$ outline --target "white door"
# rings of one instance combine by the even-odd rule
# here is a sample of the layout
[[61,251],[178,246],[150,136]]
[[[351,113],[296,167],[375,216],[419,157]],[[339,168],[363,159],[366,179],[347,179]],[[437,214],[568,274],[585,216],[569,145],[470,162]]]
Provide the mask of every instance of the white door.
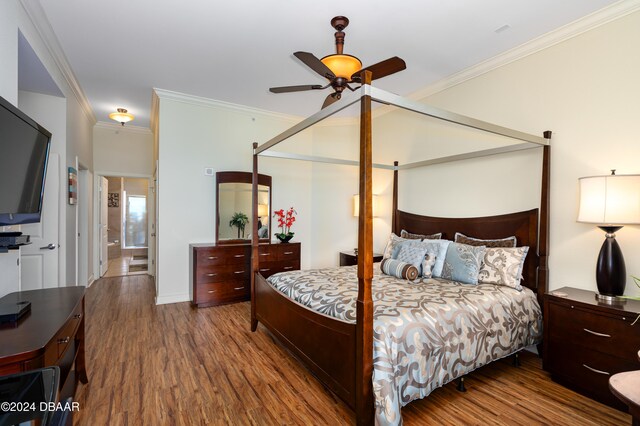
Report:
[[104,177],[100,177],[100,221],[99,225],[100,229],[100,278],[107,272],[108,266],[108,206],[107,202],[108,196],[108,180]]
[[21,291],[55,287],[59,287],[59,214],[60,192],[60,169],[59,154],[50,153],[48,161],[41,221],[35,224],[22,225],[21,232],[31,236],[31,244],[21,247]]

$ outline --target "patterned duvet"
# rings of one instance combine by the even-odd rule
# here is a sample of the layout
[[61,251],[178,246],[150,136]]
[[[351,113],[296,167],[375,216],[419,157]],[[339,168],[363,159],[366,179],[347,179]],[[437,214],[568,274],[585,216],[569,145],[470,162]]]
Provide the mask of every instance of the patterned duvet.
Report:
[[[402,423],[400,408],[413,400],[425,397],[435,389],[477,368],[532,344],[539,343],[542,337],[542,319],[540,307],[533,292],[526,288],[520,292],[508,287],[489,284],[467,285],[440,279],[421,279],[411,282],[383,274],[375,263],[372,290],[374,309],[374,359],[373,385],[376,409],[376,423],[382,425]],[[349,323],[356,323],[357,275],[354,267],[347,267],[285,272],[271,276],[268,281],[273,287],[299,303],[319,312]]]

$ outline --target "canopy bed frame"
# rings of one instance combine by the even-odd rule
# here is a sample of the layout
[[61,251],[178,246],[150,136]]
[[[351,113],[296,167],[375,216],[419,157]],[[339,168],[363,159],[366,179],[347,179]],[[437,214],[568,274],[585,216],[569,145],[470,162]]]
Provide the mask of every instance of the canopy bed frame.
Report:
[[[550,131],[545,132],[543,137],[531,135],[435,108],[394,95],[371,86],[371,73],[365,70],[361,77],[363,84],[359,89],[261,145],[253,143],[253,209],[251,293],[251,330],[255,331],[259,321],[297,357],[332,391],[347,403],[355,411],[357,424],[372,424],[374,416],[374,399],[372,381],[373,357],[373,305],[371,287],[373,272],[372,183],[372,167],[394,170],[392,231],[398,234],[402,228],[421,234],[443,232],[443,238],[453,238],[456,231],[479,238],[491,238],[515,235],[519,245],[526,245],[530,247],[523,271],[523,285],[533,290],[542,306],[542,297],[547,288],[548,276],[549,190]],[[356,324],[350,324],[311,310],[288,298],[273,288],[258,271],[257,209],[258,155],[329,163],[359,165],[358,263],[357,267],[358,293],[356,305]],[[411,168],[540,147],[543,148],[541,197],[540,208],[527,211],[497,216],[469,218],[440,218],[417,215],[398,210],[398,171]],[[373,100],[428,116],[518,140],[523,143],[402,165],[372,164],[372,104]],[[320,121],[357,102],[360,103],[360,141],[359,162],[268,151],[277,144]]]

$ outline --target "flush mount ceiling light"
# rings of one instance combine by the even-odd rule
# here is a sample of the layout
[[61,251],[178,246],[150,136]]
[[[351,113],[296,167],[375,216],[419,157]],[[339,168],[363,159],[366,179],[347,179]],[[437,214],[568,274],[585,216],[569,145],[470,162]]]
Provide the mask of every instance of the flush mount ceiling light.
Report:
[[117,108],[117,112],[111,113],[109,114],[109,118],[116,121],[121,123],[122,127],[126,123],[130,121],[134,120],[134,116],[131,114],[127,112],[127,109],[121,108]]

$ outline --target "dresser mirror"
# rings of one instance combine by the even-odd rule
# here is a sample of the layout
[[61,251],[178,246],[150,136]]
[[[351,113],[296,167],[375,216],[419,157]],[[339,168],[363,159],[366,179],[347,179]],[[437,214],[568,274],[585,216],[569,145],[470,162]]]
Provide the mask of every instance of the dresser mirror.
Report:
[[[217,172],[216,177],[217,188],[216,197],[217,216],[216,231],[216,243],[223,244],[249,242],[252,237],[253,226],[252,219],[252,172],[227,171],[225,172]],[[258,235],[261,241],[270,241],[271,217],[271,177],[266,175],[258,174]]]

